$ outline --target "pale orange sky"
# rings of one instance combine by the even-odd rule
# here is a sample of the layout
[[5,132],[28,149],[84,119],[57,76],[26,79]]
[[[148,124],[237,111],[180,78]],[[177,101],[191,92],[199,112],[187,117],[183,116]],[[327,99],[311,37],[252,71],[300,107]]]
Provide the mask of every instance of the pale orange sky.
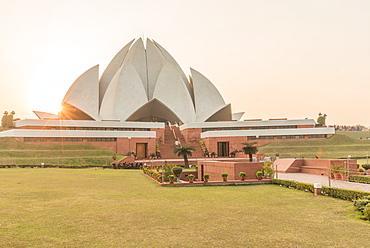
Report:
[[81,0],[0,0],[0,78],[1,82],[0,111],[16,111],[16,118],[36,118],[31,110],[57,113],[65,93],[78,76],[96,64],[100,64],[100,74],[118,51],[133,38],[148,37],[157,41],[171,54],[188,75],[190,66],[199,71],[212,81],[227,102],[232,104],[233,112],[246,111],[244,118],[317,118],[318,112],[327,113],[327,124],[362,124],[370,127],[370,116],[368,112],[370,84],[370,0],[347,1],[339,0],[203,0],[178,1],[168,0],[147,1]]

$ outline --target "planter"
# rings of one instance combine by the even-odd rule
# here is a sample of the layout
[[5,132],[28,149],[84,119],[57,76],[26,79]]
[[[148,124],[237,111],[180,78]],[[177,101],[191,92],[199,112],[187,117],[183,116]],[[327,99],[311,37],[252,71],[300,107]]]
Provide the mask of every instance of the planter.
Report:
[[257,178],[258,180],[262,180],[262,176],[258,176]]
[[341,174],[337,173],[333,173],[335,181],[336,180],[341,180]]
[[223,177],[223,181],[226,182],[227,182],[227,177]]
[[169,178],[170,182],[170,184],[174,184],[174,180],[176,179],[173,178]]
[[348,178],[349,177],[345,174],[340,174],[341,178],[341,180],[346,181]]
[[245,176],[241,176],[241,181],[245,181]]
[[204,181],[205,183],[208,182],[209,179],[208,178],[204,178]]
[[191,178],[187,178],[189,179],[189,183],[193,183],[194,182],[194,178],[192,176]]

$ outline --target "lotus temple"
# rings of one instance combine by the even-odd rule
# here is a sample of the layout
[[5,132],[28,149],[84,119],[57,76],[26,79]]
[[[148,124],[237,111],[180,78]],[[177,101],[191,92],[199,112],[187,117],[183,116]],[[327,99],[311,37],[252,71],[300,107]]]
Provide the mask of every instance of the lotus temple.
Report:
[[117,53],[100,77],[99,65],[94,66],[82,74],[70,87],[62,101],[62,109],[57,115],[34,110],[38,119],[25,119],[14,121],[15,128],[0,133],[0,137],[14,137],[22,142],[43,143],[81,143],[90,144],[125,155],[133,151],[141,158],[145,158],[160,151],[162,158],[174,158],[173,148],[185,144],[195,146],[197,150],[193,156],[204,157],[205,148],[210,152],[217,153],[219,157],[228,157],[230,152],[241,149],[243,142],[255,142],[260,145],[282,140],[304,140],[328,138],[335,133],[334,128],[325,126],[317,127],[315,119],[242,119],[243,113],[233,113],[231,104],[225,102],[217,88],[203,75],[195,69],[190,69],[191,75],[187,76],[172,56],[159,44],[153,40],[147,38],[144,45],[143,39],[139,38],[131,41]]

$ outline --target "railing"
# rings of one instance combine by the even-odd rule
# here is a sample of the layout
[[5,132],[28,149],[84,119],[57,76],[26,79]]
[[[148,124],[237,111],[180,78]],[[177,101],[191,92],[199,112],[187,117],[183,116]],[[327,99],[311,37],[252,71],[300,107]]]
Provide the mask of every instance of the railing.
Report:
[[[181,143],[180,138],[176,136],[175,130],[171,124],[172,123],[168,122],[168,125],[173,134],[175,141],[175,145],[181,147],[182,147]],[[177,126],[177,123],[175,123],[175,126]]]

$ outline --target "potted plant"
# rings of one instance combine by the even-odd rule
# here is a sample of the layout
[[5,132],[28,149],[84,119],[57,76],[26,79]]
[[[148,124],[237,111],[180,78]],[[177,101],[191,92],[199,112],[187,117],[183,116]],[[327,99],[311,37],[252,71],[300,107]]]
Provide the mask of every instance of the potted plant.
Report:
[[362,168],[366,171],[367,171],[366,175],[367,173],[369,176],[370,164],[364,164],[363,163]]
[[262,180],[263,175],[262,171],[257,171],[256,174],[256,176],[258,180]]
[[241,177],[241,181],[244,181],[246,176],[246,173],[244,172],[240,172],[239,175]]
[[347,180],[348,170],[347,170],[343,168],[340,172],[341,179],[343,180]]
[[156,178],[158,178],[158,182],[161,183],[163,182],[163,177],[164,176],[160,175]]
[[189,183],[193,183],[194,181],[195,176],[192,174],[190,174],[187,176],[189,180]]
[[228,181],[227,180],[228,174],[226,173],[222,173],[221,176],[222,177],[224,182]]
[[170,184],[173,184],[174,183],[175,175],[169,175],[168,177],[170,181]]
[[339,180],[341,179],[341,174],[340,176],[341,170],[342,172],[344,168],[343,167],[341,164],[336,164],[338,163],[334,164],[331,167],[331,173],[333,173],[334,177],[334,179]]
[[365,172],[363,168],[359,168],[358,170],[360,174],[360,175],[364,175],[364,171]]
[[210,177],[210,175],[208,174],[206,174],[202,177],[204,178],[204,182],[208,182]]

